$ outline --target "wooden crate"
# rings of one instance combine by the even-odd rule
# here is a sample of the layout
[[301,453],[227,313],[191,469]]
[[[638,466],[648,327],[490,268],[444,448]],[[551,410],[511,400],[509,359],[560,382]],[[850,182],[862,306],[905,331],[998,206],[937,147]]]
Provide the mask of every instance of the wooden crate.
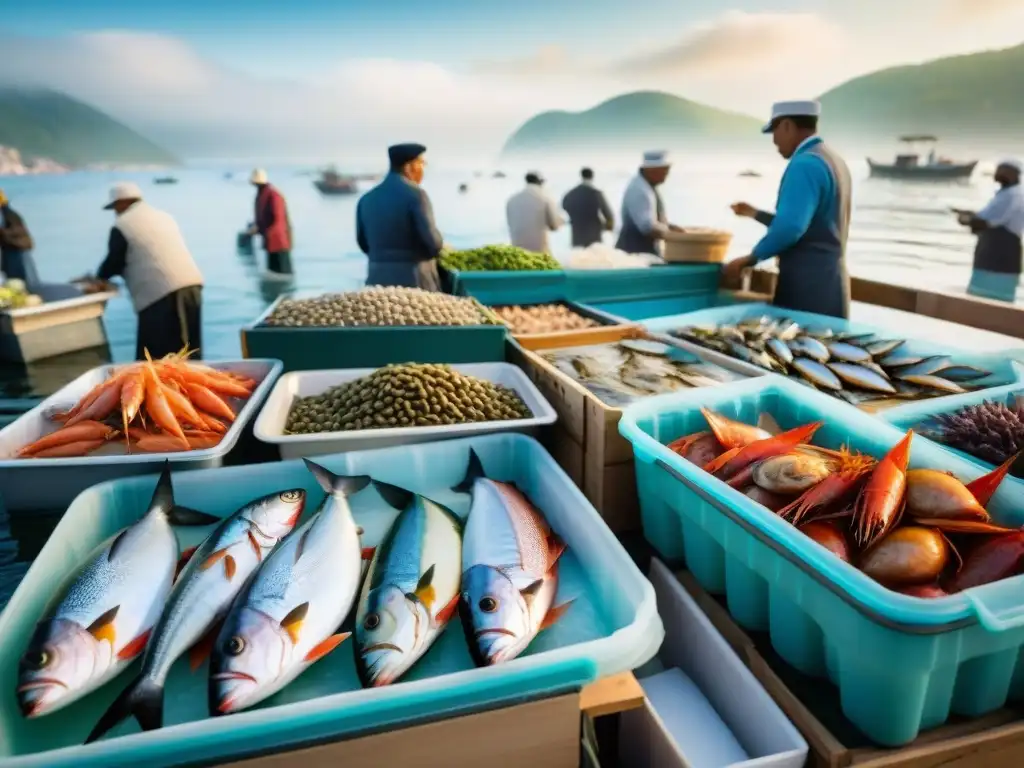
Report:
[[774,653],[767,635],[750,635],[737,625],[720,602],[704,590],[688,572],[681,572],[676,575],[713,624],[805,737],[811,749],[808,764],[812,768],[984,768],[1024,766],[1024,720],[1019,712],[1006,709],[975,719],[954,718],[943,726],[924,732],[912,744],[896,749],[879,748],[867,741],[842,714],[836,689],[829,683],[807,677],[797,672]]

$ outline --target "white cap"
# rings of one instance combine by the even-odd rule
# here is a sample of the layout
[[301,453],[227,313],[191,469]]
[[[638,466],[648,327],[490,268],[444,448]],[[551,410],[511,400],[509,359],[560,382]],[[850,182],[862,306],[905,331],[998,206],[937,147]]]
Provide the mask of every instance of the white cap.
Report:
[[1006,158],[999,162],[998,165],[1015,169],[1019,174],[1024,172],[1024,162],[1018,159],[1010,158]]
[[668,168],[671,164],[671,160],[668,152],[664,150],[652,150],[644,152],[641,168],[651,169],[658,168]]
[[111,209],[116,202],[124,200],[133,200],[142,199],[143,195],[139,186],[133,182],[119,182],[112,187],[109,194],[110,202],[103,209]]
[[266,172],[264,169],[258,168],[252,171],[250,178],[250,184],[264,184],[268,183],[268,177]]
[[797,101],[788,101],[776,102],[773,106],[770,120],[762,129],[762,133],[772,133],[774,122],[780,118],[804,116],[821,117],[821,104],[816,100],[799,100]]

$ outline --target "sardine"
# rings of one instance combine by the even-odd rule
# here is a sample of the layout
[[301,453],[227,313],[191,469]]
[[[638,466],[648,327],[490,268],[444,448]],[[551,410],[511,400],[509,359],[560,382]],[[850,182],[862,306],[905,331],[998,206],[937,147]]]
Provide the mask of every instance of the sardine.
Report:
[[768,349],[777,359],[786,364],[792,363],[794,357],[792,351],[786,343],[782,340],[777,338],[767,340],[766,345]]
[[809,328],[805,329],[805,333],[807,336],[815,339],[824,341],[832,339],[834,336],[834,332],[831,328],[825,327],[821,327],[817,328]]
[[826,365],[808,358],[796,358],[793,363],[793,368],[802,376],[810,382],[819,387],[837,391],[843,388],[841,381]]
[[795,338],[800,334],[802,330],[799,324],[794,321],[787,321],[779,324],[779,326],[776,331],[776,337],[781,341],[785,342]]
[[197,669],[207,656],[218,625],[247,581],[282,538],[292,530],[303,511],[306,494],[301,487],[265,496],[247,504],[228,517],[199,545],[178,577],[167,603],[147,645],[140,674],[111,705],[87,739],[87,743],[97,739],[132,714],[145,731],[162,727],[164,685],[174,663],[186,651],[191,649],[191,667]]
[[875,362],[869,360],[858,364],[876,373],[884,379],[889,380],[890,378],[889,374],[882,366]]
[[569,602],[553,606],[558,584],[558,560],[566,548],[530,502],[513,485],[487,479],[479,458],[471,448],[466,477],[454,490],[471,493],[471,506],[464,534],[461,615],[471,654],[479,667],[509,661],[523,652],[538,633],[555,622],[568,608]]
[[828,363],[828,366],[839,378],[848,383],[863,389],[890,394],[895,394],[896,390],[889,381],[875,372],[857,364],[840,362]]
[[857,332],[839,332],[835,337],[837,340],[862,347],[871,341],[876,335],[872,332],[867,333]]
[[933,375],[942,368],[947,367],[950,363],[952,359],[948,356],[931,356],[922,360],[917,364],[901,367],[897,374],[900,378],[904,378],[908,376],[927,375]]
[[365,578],[357,609],[355,629],[355,655],[357,672],[363,685],[369,687],[386,685],[398,679],[427,651],[458,608],[462,567],[462,521],[446,508],[422,496],[392,485],[374,482],[380,496],[401,512],[376,550]]
[[894,354],[883,357],[879,361],[882,366],[889,368],[902,368],[918,364],[925,360],[925,357]]
[[315,515],[293,532],[266,560],[232,606],[213,648],[210,666],[209,702],[211,715],[227,714],[251,707],[284,687],[312,664],[328,654],[349,636],[337,631],[356,599],[362,567],[360,537],[346,498],[368,486],[369,476],[342,477],[305,458],[305,463],[327,495]]
[[885,357],[889,355],[896,349],[904,344],[906,340],[878,340],[880,341],[871,342],[865,345],[865,349],[874,357],[879,358]]
[[871,354],[862,348],[845,342],[833,341],[826,345],[829,352],[832,358],[841,362],[860,363],[862,364],[872,360]]
[[988,377],[992,375],[991,371],[987,371],[968,365],[958,365],[954,364],[940,369],[933,372],[935,374],[950,381],[959,382],[969,382]]
[[953,394],[960,394],[968,391],[956,383],[934,375],[915,375],[907,376],[901,375],[900,378],[904,381],[924,388],[931,389]]
[[661,342],[647,339],[629,339],[618,342],[617,346],[621,349],[628,352],[660,358],[666,357],[670,351],[670,347]]
[[142,653],[171,590],[179,546],[171,525],[210,525],[218,518],[175,506],[169,466],[166,462],[146,512],[142,518],[100,545],[56,597],[36,627],[18,668],[16,695],[23,717],[32,718],[58,711],[114,678]]
[[811,359],[820,363],[824,363],[828,361],[830,356],[828,349],[823,342],[808,336],[801,336],[787,343],[795,355],[801,355]]

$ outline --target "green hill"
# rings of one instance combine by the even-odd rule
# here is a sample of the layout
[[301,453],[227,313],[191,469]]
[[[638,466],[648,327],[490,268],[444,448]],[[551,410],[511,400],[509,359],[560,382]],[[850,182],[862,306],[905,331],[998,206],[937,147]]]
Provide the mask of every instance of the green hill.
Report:
[[705,144],[731,143],[741,138],[754,138],[758,136],[759,123],[753,118],[718,109],[662,92],[633,92],[613,98],[583,112],[553,111],[542,113],[530,119],[513,133],[504,146],[503,155],[510,156],[554,151],[565,148],[616,149],[639,151],[655,147],[673,148],[682,144],[697,142]]
[[83,103],[62,94],[50,91],[0,87],[0,145],[16,148],[26,157],[46,157],[67,165],[78,166],[95,163],[148,164],[174,164],[178,162],[174,156],[105,114]]
[[1016,138],[1019,142],[1024,121],[1024,44],[1013,48],[940,59],[918,65],[889,68],[851,80],[825,93],[821,98],[823,109],[823,127],[831,135],[838,133],[850,135],[864,134],[892,136],[907,133],[935,133],[944,138]]

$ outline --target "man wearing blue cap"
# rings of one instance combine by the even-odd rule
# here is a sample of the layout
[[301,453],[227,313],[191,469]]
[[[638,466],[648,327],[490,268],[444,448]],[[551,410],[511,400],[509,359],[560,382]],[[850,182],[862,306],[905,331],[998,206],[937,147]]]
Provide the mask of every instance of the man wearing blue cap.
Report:
[[442,290],[435,260],[445,244],[435,224],[431,203],[425,191],[419,186],[423,178],[425,165],[424,155],[426,148],[421,144],[408,143],[389,146],[390,171],[376,187],[361,197],[357,205],[356,218],[357,243],[369,260],[366,284],[416,287],[434,291]]
[[776,214],[761,211],[746,203],[736,203],[731,207],[737,215],[755,219],[768,227],[768,232],[754,248],[751,255],[729,262],[724,269],[727,282],[737,282],[743,270],[769,258],[778,257],[779,275],[773,303],[779,307],[845,318],[849,318],[850,286],[845,260],[851,205],[851,177],[845,162],[816,135],[821,105],[816,101],[777,102],[763,133],[771,133],[780,154],[790,161],[781,181]]

